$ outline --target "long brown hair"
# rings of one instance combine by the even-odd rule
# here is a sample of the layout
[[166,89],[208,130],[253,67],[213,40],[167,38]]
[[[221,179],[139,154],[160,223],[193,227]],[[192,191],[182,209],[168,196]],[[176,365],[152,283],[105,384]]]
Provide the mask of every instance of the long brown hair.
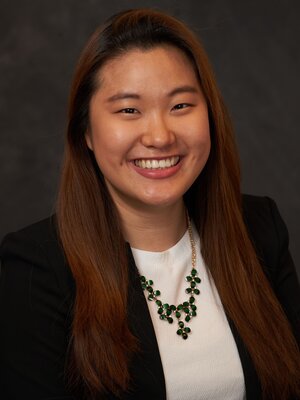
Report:
[[89,122],[89,105],[91,97],[97,88],[99,71],[107,61],[133,48],[147,49],[166,44],[172,45],[181,50],[188,56],[195,68],[208,104],[210,120],[212,149],[205,168],[185,196],[186,204],[199,232],[202,244],[201,251],[217,288],[226,313],[235,325],[250,354],[261,382],[264,398],[273,399],[287,399],[290,394],[299,394],[299,350],[286,318],[262,270],[243,219],[241,196],[239,161],[231,124],[206,55],[198,39],[182,22],[160,12],[147,9],[135,9],[117,14],[93,34],[83,51],[76,70],[71,90],[65,158],[59,195],[57,213],[60,238],[70,267],[76,283],[76,288],[69,362],[70,381],[76,386],[82,386],[90,399],[109,390],[117,395],[127,388],[130,378],[128,370],[131,355],[137,350],[137,341],[128,328],[126,313],[128,281],[128,261],[118,213],[107,189],[92,152],[87,147],[85,137]]

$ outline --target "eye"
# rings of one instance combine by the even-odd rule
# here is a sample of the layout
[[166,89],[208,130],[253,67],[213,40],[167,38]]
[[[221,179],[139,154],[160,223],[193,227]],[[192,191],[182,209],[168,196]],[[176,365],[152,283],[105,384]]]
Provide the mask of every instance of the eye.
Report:
[[173,109],[178,110],[179,110],[190,107],[191,106],[192,106],[191,104],[187,103],[182,103],[175,105],[173,108]]
[[139,112],[134,108],[123,108],[125,109],[121,109],[119,112],[119,113],[132,114]]

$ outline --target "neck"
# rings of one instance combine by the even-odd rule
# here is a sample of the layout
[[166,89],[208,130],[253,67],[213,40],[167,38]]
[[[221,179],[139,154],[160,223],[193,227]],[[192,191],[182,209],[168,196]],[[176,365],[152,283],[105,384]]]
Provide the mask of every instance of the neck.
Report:
[[166,207],[161,207],[148,210],[138,210],[116,205],[120,214],[125,238],[130,244],[131,247],[143,250],[158,252],[163,251],[175,245],[181,238],[184,234],[187,228],[186,221],[185,208],[182,200],[174,205]]

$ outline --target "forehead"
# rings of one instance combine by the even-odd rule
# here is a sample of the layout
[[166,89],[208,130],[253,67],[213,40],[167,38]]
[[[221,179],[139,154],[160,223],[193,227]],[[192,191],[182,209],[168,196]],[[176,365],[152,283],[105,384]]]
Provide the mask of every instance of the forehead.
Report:
[[199,85],[195,67],[183,51],[171,46],[160,46],[148,50],[138,49],[132,49],[114,59],[108,61],[99,71],[98,76],[99,89],[102,91],[110,91],[123,89],[138,90],[164,89],[169,90],[171,86],[186,84],[197,86]]

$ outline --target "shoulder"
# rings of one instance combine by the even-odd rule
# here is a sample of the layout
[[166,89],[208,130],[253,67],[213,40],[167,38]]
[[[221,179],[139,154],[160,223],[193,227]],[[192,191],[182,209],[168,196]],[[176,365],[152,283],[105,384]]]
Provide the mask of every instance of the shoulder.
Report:
[[56,219],[54,215],[37,222],[30,225],[15,232],[10,233],[5,236],[2,242],[1,249],[1,256],[7,245],[12,243],[16,244],[24,243],[22,244],[30,243],[34,243],[39,246],[42,245],[54,245],[54,246],[58,244],[58,238],[56,226]]
[[275,258],[280,249],[281,245],[283,244],[287,245],[288,239],[288,232],[285,224],[280,214],[276,204],[271,198],[267,197],[256,196],[245,194],[244,193],[242,198],[243,214],[244,220],[251,238],[258,250],[262,251],[270,257],[272,252]]
[[260,197],[245,195],[243,197],[243,209],[245,222],[251,239],[255,248],[261,264],[273,288],[274,292],[291,324],[296,339],[300,344],[300,286],[295,266],[289,251],[289,235],[285,224],[274,201],[267,197]]
[[242,194],[242,202],[243,210],[245,221],[250,227],[256,225],[260,226],[261,228],[265,228],[270,223],[274,222],[274,217],[277,217],[279,213],[275,202],[270,198],[266,196],[257,196],[246,194]]
[[244,219],[248,232],[264,270],[274,285],[279,276],[287,271],[292,272],[296,277],[295,269],[289,253],[289,236],[287,228],[280,214],[276,204],[271,198],[248,195],[243,195],[243,213]]
[[63,286],[62,289],[72,284],[73,279],[69,268],[66,263],[63,250],[58,237],[55,214],[50,217],[37,222],[26,227],[16,232],[10,233],[5,236],[0,247],[0,255],[2,270],[6,265],[10,265],[17,270],[17,266],[22,264],[23,268],[33,268],[41,272],[43,271],[48,273],[54,275],[59,286]]
[[[0,341],[1,365],[3,372],[0,385],[3,389],[5,398],[22,398],[21,393],[27,393],[30,398],[66,398],[63,376],[73,313],[74,296],[75,292],[71,273],[66,263],[56,230],[55,218],[51,217],[5,236],[0,247],[1,257],[0,284]],[[5,381],[5,388],[1,383]]]

